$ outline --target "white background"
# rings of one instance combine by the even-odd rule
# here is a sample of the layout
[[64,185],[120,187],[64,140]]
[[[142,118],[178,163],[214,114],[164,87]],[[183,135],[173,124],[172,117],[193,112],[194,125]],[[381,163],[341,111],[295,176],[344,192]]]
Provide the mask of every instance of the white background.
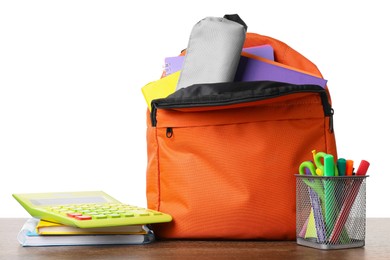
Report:
[[94,190],[103,190],[124,202],[146,206],[145,185],[146,157],[146,105],[140,88],[161,76],[164,57],[177,55],[187,46],[189,35],[194,24],[206,17],[238,13],[248,26],[248,31],[274,37],[288,44],[314,62],[328,81],[335,112],[335,130],[339,156],[359,162],[362,158],[371,162],[367,187],[367,217],[390,217],[389,197],[390,183],[388,150],[389,146],[388,104],[390,45],[388,29],[390,22],[386,1],[200,1],[82,1],[0,1],[0,217],[29,217],[28,213],[12,198],[11,193]]

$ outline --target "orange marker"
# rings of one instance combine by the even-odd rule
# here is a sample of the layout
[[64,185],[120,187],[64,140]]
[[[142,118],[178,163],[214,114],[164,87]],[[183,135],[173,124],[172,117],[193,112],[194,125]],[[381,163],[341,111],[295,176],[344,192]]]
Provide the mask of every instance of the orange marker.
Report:
[[353,162],[354,164],[353,160],[347,160],[346,163],[346,176],[352,176],[353,174]]

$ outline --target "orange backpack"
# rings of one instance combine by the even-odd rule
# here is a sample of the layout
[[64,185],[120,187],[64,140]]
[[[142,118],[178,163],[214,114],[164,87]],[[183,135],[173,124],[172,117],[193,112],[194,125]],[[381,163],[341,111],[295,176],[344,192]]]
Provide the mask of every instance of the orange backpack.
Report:
[[[328,89],[315,85],[297,85],[266,81],[198,84],[182,89],[165,98],[154,100],[152,104],[152,111],[148,111],[147,126],[147,151],[148,155],[147,176],[147,199],[149,208],[172,214],[173,222],[153,226],[157,237],[165,238],[218,239],[247,239],[294,240],[296,236],[296,210],[295,177],[301,162],[307,160],[313,149],[332,154],[337,157],[336,145],[332,122],[333,110]],[[270,44],[274,50],[275,61],[321,77],[321,73],[313,63],[281,41],[268,37],[248,32],[244,47]]]

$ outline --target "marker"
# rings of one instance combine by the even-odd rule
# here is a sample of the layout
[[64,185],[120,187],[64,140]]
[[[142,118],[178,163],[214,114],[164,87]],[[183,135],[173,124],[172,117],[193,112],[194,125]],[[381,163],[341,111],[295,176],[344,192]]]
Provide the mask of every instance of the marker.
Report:
[[334,159],[333,155],[328,154],[324,156],[324,176],[335,176],[335,170]]
[[353,160],[346,160],[346,175],[348,176],[352,176],[353,174],[353,162],[354,164]]
[[346,174],[346,159],[342,158],[339,158],[337,161],[337,166],[339,174],[339,176],[345,176]]
[[[333,217],[337,217],[344,201],[344,195],[343,195],[346,185],[347,184],[343,181],[338,180],[340,181],[336,181],[335,186],[335,194],[337,194],[337,196],[335,196],[336,205],[335,211]],[[335,168],[336,169],[338,170],[338,175],[335,176],[345,176],[346,174],[346,159],[340,157],[337,161]],[[345,244],[350,242],[350,239],[345,227],[343,227],[339,236],[340,238],[340,243]],[[334,226],[335,228],[336,222],[337,221],[333,221]]]
[[338,170],[337,163],[334,163],[334,176],[339,176],[339,171]]
[[[360,188],[363,179],[356,179],[353,183],[348,189],[346,199],[343,204],[340,211],[335,223],[334,228],[330,236],[330,241],[331,243],[335,243],[337,242],[339,238],[343,228],[348,218],[349,213],[352,207],[356,197],[358,195]],[[366,175],[366,173],[370,164],[366,160],[362,160],[356,173],[356,175]],[[348,164],[348,159],[347,162]]]
[[[327,237],[330,237],[332,231],[334,227],[335,221],[335,214],[337,214],[335,211],[336,202],[335,197],[335,183],[333,179],[325,179],[324,182],[325,204],[325,221]],[[328,177],[330,176],[334,176],[335,174],[335,168],[334,159],[333,155],[327,154],[324,157],[324,176]]]
[[359,166],[357,172],[356,170],[356,175],[366,175],[366,173],[370,164],[369,162],[365,160],[361,160],[361,162]]

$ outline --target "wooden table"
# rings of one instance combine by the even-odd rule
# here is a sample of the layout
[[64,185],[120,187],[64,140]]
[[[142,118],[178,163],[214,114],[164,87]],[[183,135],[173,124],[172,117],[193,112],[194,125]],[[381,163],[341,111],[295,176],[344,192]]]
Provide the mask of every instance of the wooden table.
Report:
[[69,246],[47,247],[24,247],[20,246],[16,238],[18,232],[26,220],[21,218],[0,218],[1,235],[0,236],[0,260],[23,259],[37,259],[41,260],[48,259],[74,259],[78,260],[91,259],[171,259],[285,259],[341,259],[390,259],[390,219],[368,219],[367,223],[365,247],[351,249],[335,250],[319,250],[298,245],[293,241],[182,241],[159,241],[146,245],[90,246]]

